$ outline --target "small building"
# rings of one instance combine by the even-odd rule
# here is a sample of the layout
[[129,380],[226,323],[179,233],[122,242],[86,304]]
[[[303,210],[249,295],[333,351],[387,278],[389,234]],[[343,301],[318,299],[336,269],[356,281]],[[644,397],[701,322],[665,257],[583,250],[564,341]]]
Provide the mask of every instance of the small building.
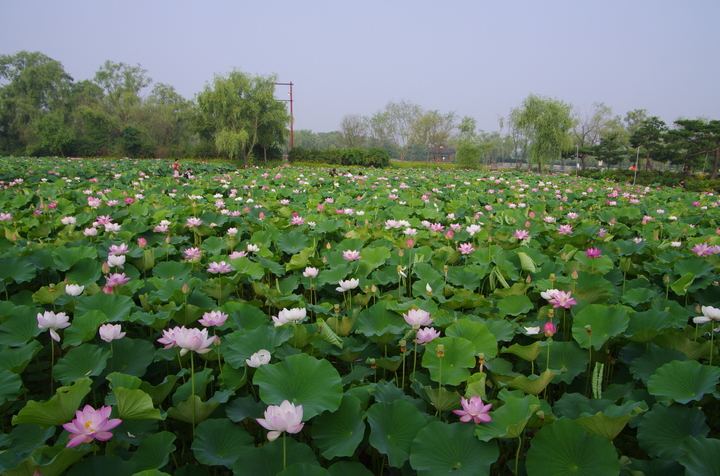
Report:
[[454,155],[456,154],[456,150],[452,148],[447,148],[443,146],[438,146],[440,147],[429,148],[428,153],[429,161],[434,162],[449,163],[454,161]]

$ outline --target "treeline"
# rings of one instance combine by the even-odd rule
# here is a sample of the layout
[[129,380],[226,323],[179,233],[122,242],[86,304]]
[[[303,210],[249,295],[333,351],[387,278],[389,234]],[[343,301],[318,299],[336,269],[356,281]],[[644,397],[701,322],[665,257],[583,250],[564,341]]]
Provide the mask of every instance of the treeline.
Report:
[[345,166],[387,167],[391,161],[387,151],[379,148],[372,148],[368,150],[357,148],[344,149],[336,148],[319,149],[315,148],[311,149],[296,146],[290,151],[288,159],[292,163],[299,162]]
[[224,76],[219,76],[191,101],[183,97],[169,84],[157,83],[145,94],[153,82],[142,67],[108,61],[99,68],[92,80],[76,81],[65,71],[61,63],[41,53],[22,51],[13,55],[0,55],[0,154],[20,156],[117,156],[169,158],[218,157],[249,160],[270,160],[281,157],[286,141],[289,118],[284,104],[273,97],[274,77],[252,76],[236,71]]

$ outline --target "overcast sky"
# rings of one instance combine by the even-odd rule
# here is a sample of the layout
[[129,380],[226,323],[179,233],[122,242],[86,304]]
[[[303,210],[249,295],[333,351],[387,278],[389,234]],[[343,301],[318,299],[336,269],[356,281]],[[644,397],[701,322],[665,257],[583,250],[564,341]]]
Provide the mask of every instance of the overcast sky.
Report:
[[[317,133],[337,130],[345,114],[373,115],[391,101],[407,100],[425,108],[475,117],[481,130],[500,130],[498,120],[532,93],[559,99],[588,111],[594,102],[603,102],[620,116],[633,109],[644,109],[669,123],[681,117],[720,119],[720,0],[518,0],[381,0],[225,1],[141,0],[0,0],[0,54],[13,54],[21,50],[39,51],[58,61],[75,80],[91,79],[105,60],[143,66],[154,81],[169,84],[190,100],[217,74],[226,74],[235,68],[251,74],[277,74],[280,82],[293,82],[295,129],[310,129]],[[277,98],[287,98],[287,89],[277,88]]]

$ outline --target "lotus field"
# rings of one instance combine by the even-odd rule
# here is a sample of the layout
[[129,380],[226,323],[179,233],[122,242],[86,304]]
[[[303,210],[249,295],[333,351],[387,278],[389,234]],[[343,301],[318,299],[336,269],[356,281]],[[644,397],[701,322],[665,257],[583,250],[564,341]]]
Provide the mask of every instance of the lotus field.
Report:
[[351,169],[334,176],[325,168],[238,169],[226,163],[193,163],[190,177],[174,176],[169,161],[4,158],[0,160],[0,400],[2,407],[0,466],[3,475],[218,475],[285,476],[448,475],[720,475],[720,361],[715,333],[720,327],[720,227],[716,194],[581,179],[570,175],[454,170]]

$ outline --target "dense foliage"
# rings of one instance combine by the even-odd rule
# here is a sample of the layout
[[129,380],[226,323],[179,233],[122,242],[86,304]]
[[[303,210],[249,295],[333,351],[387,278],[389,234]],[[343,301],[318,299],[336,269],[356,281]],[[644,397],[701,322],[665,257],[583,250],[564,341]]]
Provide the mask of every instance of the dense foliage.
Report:
[[362,169],[331,177],[328,168],[242,169],[229,164],[195,163],[191,174],[174,173],[169,160],[0,159],[0,385],[3,426],[0,436],[0,470],[9,475],[253,474],[258,475],[557,475],[566,471],[592,475],[713,474],[720,465],[720,372],[716,332],[720,318],[720,225],[717,218],[718,196],[675,188],[641,186],[569,176],[471,171]]

